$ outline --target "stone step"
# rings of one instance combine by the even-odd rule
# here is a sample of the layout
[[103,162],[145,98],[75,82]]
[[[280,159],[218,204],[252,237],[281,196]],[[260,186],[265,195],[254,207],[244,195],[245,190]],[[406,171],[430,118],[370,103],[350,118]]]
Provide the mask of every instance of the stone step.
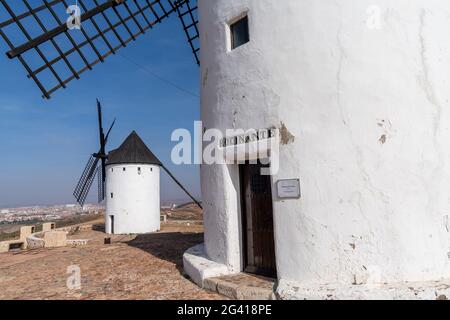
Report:
[[203,284],[203,288],[210,291],[218,293],[231,299],[242,300],[277,300],[274,293],[275,279],[268,278],[244,273],[239,273],[239,274],[210,278],[204,280]]

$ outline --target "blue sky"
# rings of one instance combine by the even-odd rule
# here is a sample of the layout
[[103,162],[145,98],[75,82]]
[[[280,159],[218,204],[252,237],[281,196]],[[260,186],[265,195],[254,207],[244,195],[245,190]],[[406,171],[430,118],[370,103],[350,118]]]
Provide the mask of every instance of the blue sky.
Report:
[[[170,141],[172,131],[177,128],[193,129],[193,122],[199,119],[199,98],[186,93],[158,79],[136,65],[142,66],[198,96],[199,71],[178,19],[174,16],[120,50],[118,55],[108,57],[104,63],[83,74],[80,80],[69,83],[68,88],[57,91],[50,100],[44,100],[34,82],[26,77],[26,72],[18,61],[10,60],[4,54],[8,49],[4,42],[0,43],[0,207],[74,203],[72,191],[90,154],[98,150],[98,134],[95,101],[99,97],[104,107],[104,120],[106,128],[116,116],[117,123],[110,137],[108,149],[116,149],[132,130],[136,130],[151,149],[196,196],[200,195],[198,166],[191,165],[175,166],[170,162],[170,152],[175,143]],[[161,186],[162,199],[185,199],[184,195],[163,172]],[[95,185],[88,200],[95,203]]]

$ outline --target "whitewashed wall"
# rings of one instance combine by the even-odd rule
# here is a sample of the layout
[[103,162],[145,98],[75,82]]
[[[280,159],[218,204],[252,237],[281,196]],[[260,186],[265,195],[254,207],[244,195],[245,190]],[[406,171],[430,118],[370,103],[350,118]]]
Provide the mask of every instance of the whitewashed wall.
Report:
[[[152,232],[160,230],[160,167],[155,165],[126,164],[126,165],[119,164],[107,166],[106,179],[106,210],[105,223],[106,233],[111,233],[110,215],[114,215],[114,234],[135,234]],[[137,169],[141,167],[140,174]]]
[[[450,276],[449,260],[450,234],[450,180],[449,169],[450,131],[450,2],[446,0],[213,0],[199,0],[201,44],[201,116],[206,128],[267,128],[273,126],[281,129],[283,143],[280,147],[280,172],[272,179],[301,178],[302,196],[300,200],[279,201],[275,199],[274,212],[278,277],[288,281],[296,281],[305,286],[319,284],[353,284],[437,279]],[[208,257],[238,272],[242,269],[239,212],[239,182],[236,165],[222,166],[203,166],[201,172],[205,214],[205,246]],[[250,43],[230,52],[228,48],[227,22],[246,11],[250,22]],[[380,29],[368,18],[377,11],[373,4],[380,8]]]

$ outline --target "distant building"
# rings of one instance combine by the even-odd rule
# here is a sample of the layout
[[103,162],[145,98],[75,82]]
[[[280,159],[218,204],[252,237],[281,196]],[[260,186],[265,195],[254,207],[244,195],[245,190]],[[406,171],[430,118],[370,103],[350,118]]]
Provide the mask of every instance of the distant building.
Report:
[[118,149],[111,151],[108,156],[106,171],[106,214],[105,221],[106,233],[115,234],[133,234],[154,232],[160,229],[160,169],[161,163],[140,138],[134,130]]

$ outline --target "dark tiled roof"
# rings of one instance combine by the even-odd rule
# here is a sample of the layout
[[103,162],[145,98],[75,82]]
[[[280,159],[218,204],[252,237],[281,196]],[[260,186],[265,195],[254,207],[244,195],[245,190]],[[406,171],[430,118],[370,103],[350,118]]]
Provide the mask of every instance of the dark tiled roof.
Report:
[[126,139],[119,148],[109,152],[108,158],[107,165],[118,164],[145,164],[162,165],[158,158],[152,153],[135,131],[133,131]]

